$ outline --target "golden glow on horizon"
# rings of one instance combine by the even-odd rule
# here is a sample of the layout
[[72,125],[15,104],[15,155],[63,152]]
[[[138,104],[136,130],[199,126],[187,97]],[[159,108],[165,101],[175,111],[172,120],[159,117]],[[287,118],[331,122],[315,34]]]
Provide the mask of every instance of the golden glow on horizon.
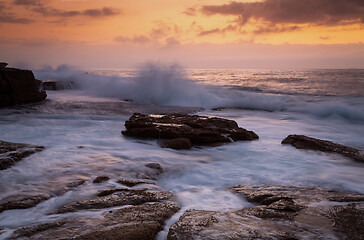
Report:
[[[12,0],[3,1],[9,12],[19,18],[25,17],[33,22],[25,24],[1,22],[0,38],[7,39],[73,41],[94,44],[165,44],[171,42],[182,44],[202,43],[225,44],[233,43],[290,44],[335,44],[358,43],[363,42],[364,36],[363,25],[358,23],[338,26],[319,26],[312,24],[278,24],[273,27],[261,20],[254,19],[242,26],[236,23],[236,16],[226,15],[210,15],[202,14],[200,10],[204,4],[213,5],[229,4],[229,1],[195,1],[191,0],[179,1],[164,0],[154,1],[147,0],[129,1],[111,0],[107,1],[95,0],[68,0],[58,1],[52,0],[44,1],[44,7],[56,9],[60,11],[76,11],[81,12],[87,9],[101,9],[105,7],[114,9],[117,13],[103,16],[88,16],[84,15],[70,16],[44,15],[33,10],[39,6],[14,5]],[[297,25],[297,30],[284,30]],[[184,14],[188,9],[192,9],[190,15]],[[238,1],[242,2],[255,2],[253,1]],[[43,0],[38,2],[43,4]]]

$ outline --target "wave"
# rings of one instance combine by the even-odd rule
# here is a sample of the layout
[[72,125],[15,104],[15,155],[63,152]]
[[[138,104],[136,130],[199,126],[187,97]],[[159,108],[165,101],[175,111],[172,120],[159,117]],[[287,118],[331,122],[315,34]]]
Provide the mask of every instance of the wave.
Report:
[[260,89],[247,89],[241,88],[235,89],[222,86],[210,86],[199,84],[188,78],[185,70],[178,65],[165,65],[149,63],[143,65],[138,71],[137,69],[135,76],[129,76],[125,77],[113,75],[109,76],[92,73],[88,73],[66,65],[60,66],[54,69],[51,67],[46,67],[35,72],[36,77],[43,80],[72,81],[83,90],[86,94],[103,97],[110,97],[124,99],[131,99],[135,102],[145,104],[196,107],[201,107],[209,109],[218,108],[237,108],[268,111],[287,111],[308,114],[323,118],[332,117],[337,117],[352,121],[364,121],[364,113],[363,109],[341,102],[308,102],[301,99],[297,101],[298,96],[266,94],[258,91]]

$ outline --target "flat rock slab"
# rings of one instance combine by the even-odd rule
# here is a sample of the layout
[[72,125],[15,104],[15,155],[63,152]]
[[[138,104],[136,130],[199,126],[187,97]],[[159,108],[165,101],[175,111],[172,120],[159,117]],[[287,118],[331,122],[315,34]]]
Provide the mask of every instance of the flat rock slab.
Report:
[[16,162],[37,152],[44,150],[44,147],[40,146],[26,144],[20,143],[14,143],[2,141],[0,141],[0,170],[3,170],[9,168],[15,164]]
[[167,203],[157,202],[154,203],[128,207],[111,211],[106,211],[97,218],[70,219],[46,223],[34,226],[22,228],[14,232],[10,239],[36,239],[40,240],[57,239],[75,239],[80,240],[82,239],[97,240],[101,239],[106,240],[114,240],[118,239],[129,240],[141,239],[150,240],[154,240],[160,230],[162,230],[166,220],[167,220],[180,209],[175,204]]
[[121,132],[123,135],[143,138],[166,139],[179,139],[175,141],[168,141],[164,144],[162,142],[162,146],[178,149],[185,149],[192,146],[187,141],[188,139],[192,145],[217,145],[234,141],[249,140],[254,140],[259,138],[257,134],[252,131],[239,127],[235,121],[214,117],[210,117],[194,115],[178,114],[156,115],[146,115],[139,113],[134,113],[125,124],[126,130]]
[[257,206],[229,212],[225,212],[194,210],[189,210],[184,213],[176,223],[171,226],[168,236],[168,240],[207,239],[364,239],[364,231],[362,227],[364,220],[364,195],[340,191],[308,188],[304,188],[273,186],[260,186],[256,187],[246,186],[233,186],[230,190],[245,197],[248,201],[258,204]]
[[340,154],[358,161],[364,162],[364,153],[358,149],[339,144],[331,142],[326,140],[322,140],[302,135],[288,135],[282,142],[282,144],[290,144],[295,147],[299,149],[306,149],[327,152],[332,152]]
[[99,192],[99,197],[83,200],[73,203],[66,205],[59,209],[56,213],[60,213],[73,212],[81,210],[90,209],[97,209],[108,208],[117,206],[130,205],[138,205],[143,204],[149,202],[154,202],[171,199],[173,196],[171,192],[165,191],[157,191],[151,192],[144,189],[116,189],[122,191],[114,193],[109,194],[100,194]]

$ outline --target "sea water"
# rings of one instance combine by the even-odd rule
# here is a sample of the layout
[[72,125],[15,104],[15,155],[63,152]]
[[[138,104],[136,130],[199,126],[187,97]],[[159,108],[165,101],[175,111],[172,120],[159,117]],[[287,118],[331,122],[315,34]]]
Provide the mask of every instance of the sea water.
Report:
[[[169,227],[187,209],[196,209],[226,211],[252,206],[245,199],[229,192],[226,188],[236,185],[277,185],[337,189],[364,193],[364,164],[339,155],[306,150],[299,150],[289,145],[281,145],[281,141],[289,134],[302,134],[343,144],[364,150],[364,70],[184,70],[177,66],[146,65],[142,70],[94,70],[82,71],[65,66],[56,69],[45,68],[35,72],[37,79],[73,81],[79,87],[75,90],[49,91],[47,100],[43,103],[12,107],[0,110],[0,135],[2,141],[19,142],[45,146],[45,150],[16,163],[13,167],[0,172],[0,199],[23,193],[54,193],[55,189],[75,180],[86,180],[85,184],[45,201],[30,209],[4,211],[0,215],[0,227],[5,231],[0,238],[4,238],[17,228],[65,218],[85,216],[100,217],[100,211],[87,211],[57,215],[48,215],[64,204],[78,200],[92,197],[98,190],[118,186],[114,180],[99,184],[91,184],[94,178],[104,174],[114,179],[133,177],[130,173],[151,162],[160,163],[164,170],[157,184],[174,193],[182,209],[168,221],[166,228],[159,234],[158,239],[165,239]],[[124,123],[133,112],[159,113],[164,112],[195,112],[200,115],[214,116],[235,120],[240,126],[258,133],[259,141],[237,142],[215,147],[199,147],[182,151],[160,148],[156,140],[143,140],[125,137],[120,133],[124,128]]]

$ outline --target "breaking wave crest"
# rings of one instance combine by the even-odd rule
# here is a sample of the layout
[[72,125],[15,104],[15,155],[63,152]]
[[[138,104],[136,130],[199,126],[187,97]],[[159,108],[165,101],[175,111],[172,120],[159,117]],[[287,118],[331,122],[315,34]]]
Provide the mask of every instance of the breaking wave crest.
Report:
[[211,109],[214,108],[239,108],[255,110],[272,111],[287,111],[298,112],[324,118],[329,117],[337,117],[352,121],[364,121],[364,110],[362,105],[358,106],[353,106],[347,103],[327,101],[312,102],[302,101],[296,101],[298,96],[294,96],[267,94],[258,92],[251,92],[219,86],[209,86],[197,83],[187,77],[187,72],[177,65],[171,65],[167,66],[149,63],[144,65],[136,72],[135,76],[129,76],[125,77],[114,75],[110,76],[92,73],[88,73],[66,65],[62,65],[56,68],[46,67],[35,72],[36,77],[43,80],[71,81],[75,83],[87,94],[95,96],[119,98],[122,99],[131,99],[136,102],[144,104],[166,105],[177,106],[200,107]]

